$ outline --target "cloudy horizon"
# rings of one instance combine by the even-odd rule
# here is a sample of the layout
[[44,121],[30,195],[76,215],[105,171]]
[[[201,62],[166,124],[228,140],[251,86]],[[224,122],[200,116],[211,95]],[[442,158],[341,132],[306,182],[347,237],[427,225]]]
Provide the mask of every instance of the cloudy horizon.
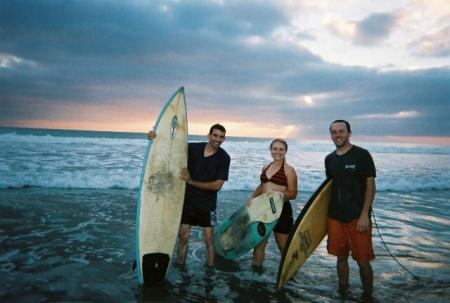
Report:
[[285,1],[0,1],[0,126],[123,131],[145,131],[154,123],[161,107],[170,95],[181,86],[185,86],[190,130],[192,134],[204,134],[211,123],[222,122],[232,136],[323,138],[331,121],[338,118],[348,119],[352,124],[354,133],[364,137],[400,138],[405,137],[436,137],[450,143],[450,3],[444,0],[379,2],[367,1]]

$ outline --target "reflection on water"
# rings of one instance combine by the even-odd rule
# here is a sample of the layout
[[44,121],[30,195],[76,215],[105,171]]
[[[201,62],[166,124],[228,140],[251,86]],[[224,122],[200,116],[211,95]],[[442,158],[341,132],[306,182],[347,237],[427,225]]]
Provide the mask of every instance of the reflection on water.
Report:
[[[205,252],[201,228],[192,228],[187,265],[183,267],[173,266],[163,287],[147,288],[139,286],[136,274],[130,269],[135,253],[135,232],[136,192],[132,190],[66,190],[26,188],[24,189],[0,190],[0,248],[0,302],[73,301],[130,302],[205,302],[335,302],[340,300],[336,290],[337,280],[335,269],[335,259],[327,254],[324,241],[290,282],[279,292],[274,291],[280,256],[272,235],[270,239],[263,272],[254,272],[251,268],[251,252],[236,261],[218,260],[216,268],[208,269],[205,265]],[[450,220],[447,208],[449,191],[407,193],[385,192],[376,194],[375,213],[380,232],[386,244],[400,262],[420,278],[418,282],[396,264],[387,251],[374,228],[374,245],[377,258],[373,263],[375,275],[375,296],[378,302],[447,302],[450,297],[450,232],[448,228]],[[244,202],[250,193],[245,191],[220,192],[218,214],[220,223]],[[345,302],[358,302],[361,291],[357,265],[351,260],[351,294]],[[302,192],[299,200],[292,202],[297,215],[311,194]]]

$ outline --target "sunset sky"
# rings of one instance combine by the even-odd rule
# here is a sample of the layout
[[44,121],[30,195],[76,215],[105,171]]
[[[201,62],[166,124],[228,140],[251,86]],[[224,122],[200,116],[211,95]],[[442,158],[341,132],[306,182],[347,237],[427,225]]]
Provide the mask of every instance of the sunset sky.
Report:
[[184,86],[188,105],[189,128],[191,134],[205,134],[212,123],[221,122],[232,136],[283,137],[312,139],[326,137],[329,123],[336,118],[347,119],[352,123],[354,135],[369,138],[400,140],[418,136],[422,141],[435,140],[450,143],[450,0],[402,1],[343,0],[253,1],[41,1],[0,1],[0,126],[143,132],[151,128],[164,102],[179,86]]

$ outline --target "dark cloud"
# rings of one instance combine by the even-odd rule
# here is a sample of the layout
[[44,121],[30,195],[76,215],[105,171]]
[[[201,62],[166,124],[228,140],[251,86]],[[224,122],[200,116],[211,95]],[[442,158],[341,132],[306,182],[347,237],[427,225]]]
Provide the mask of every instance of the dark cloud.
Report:
[[[353,88],[345,90],[351,94],[339,101],[331,103],[326,106],[327,112],[335,116],[346,117],[350,120],[356,120],[358,115],[385,114],[389,117],[385,119],[368,118],[356,121],[360,126],[360,131],[365,134],[382,135],[388,135],[394,133],[398,135],[434,135],[449,136],[448,126],[450,126],[448,115],[450,108],[450,69],[431,69],[412,72],[368,73],[363,81],[357,82]],[[418,112],[417,116],[403,118],[395,117],[396,113],[410,111]],[[364,79],[363,76],[357,79]]]
[[[304,48],[287,44],[275,44],[270,41],[273,31],[288,24],[288,20],[276,2],[226,2],[222,5],[207,1],[98,2],[94,1],[0,1],[0,105],[4,110],[0,111],[0,125],[26,119],[50,119],[54,116],[66,117],[67,113],[60,113],[57,109],[60,104],[86,104],[109,105],[131,99],[129,108],[155,100],[165,100],[170,93],[181,85],[185,85],[190,109],[198,117],[202,110],[212,110],[242,122],[262,120],[269,112],[274,124],[308,126],[312,135],[322,134],[332,120],[339,117],[354,120],[362,134],[409,135],[450,135],[448,114],[450,73],[448,69],[380,73],[373,69],[350,67],[327,63]],[[361,43],[372,44],[389,35],[395,22],[395,15],[375,14],[361,21],[358,27]],[[420,115],[406,119],[384,119],[382,128],[378,119],[357,119],[362,115],[398,113],[402,111],[417,111]],[[300,101],[304,95],[321,96],[312,106],[307,106]],[[255,44],[249,37],[260,37]]]
[[374,45],[387,38],[393,30],[397,20],[397,16],[395,14],[385,13],[376,13],[370,15],[362,20],[356,24],[356,30],[355,35],[353,38],[355,43],[363,45]]

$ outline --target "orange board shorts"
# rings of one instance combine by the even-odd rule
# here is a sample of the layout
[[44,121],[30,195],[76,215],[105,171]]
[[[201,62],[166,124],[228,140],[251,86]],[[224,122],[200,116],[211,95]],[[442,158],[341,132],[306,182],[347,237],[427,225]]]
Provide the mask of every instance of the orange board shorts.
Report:
[[328,253],[337,256],[348,256],[350,251],[352,256],[356,261],[363,262],[367,262],[372,260],[375,258],[372,245],[372,227],[370,224],[369,230],[365,232],[359,232],[357,229],[357,223],[358,219],[355,219],[348,223],[341,222],[330,218],[328,218],[328,234],[327,247]]

